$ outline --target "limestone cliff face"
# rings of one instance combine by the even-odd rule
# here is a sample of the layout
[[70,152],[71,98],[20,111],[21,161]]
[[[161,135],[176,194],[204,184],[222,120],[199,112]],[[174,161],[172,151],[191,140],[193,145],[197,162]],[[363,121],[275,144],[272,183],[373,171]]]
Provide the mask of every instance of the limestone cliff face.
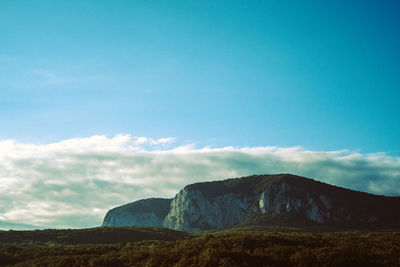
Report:
[[159,227],[162,226],[163,221],[170,208],[171,199],[150,198],[152,199],[147,199],[141,200],[124,205],[110,210],[106,215],[103,222],[103,226],[155,226]]
[[323,223],[331,220],[332,219],[338,221],[347,219],[342,209],[340,212],[333,208],[332,199],[322,194],[318,194],[317,192],[308,192],[302,188],[291,186],[288,182],[284,182],[281,184],[274,184],[264,190],[258,198],[258,213],[265,215],[296,214],[297,216],[301,215],[312,222]]
[[210,198],[205,197],[201,191],[197,190],[182,189],[172,201],[170,210],[163,223],[163,226],[168,228],[187,231],[196,231],[208,229],[222,228],[237,225],[245,220],[250,206],[253,199],[248,197],[245,195],[237,195],[229,193]]
[[294,226],[315,226],[322,225],[340,227],[345,229],[354,228],[376,227],[381,228],[400,227],[400,198],[379,196],[346,189],[319,182],[306,178],[288,174],[279,175],[261,175],[188,185],[177,194],[174,199],[163,200],[157,199],[143,200],[128,204],[109,211],[105,217],[103,225],[118,226],[126,225],[149,226],[161,226],[173,229],[192,232],[204,230],[225,228],[243,224],[279,225]]
[[[320,190],[311,190],[305,185],[302,186],[298,184],[291,185],[289,181],[288,182],[278,183],[272,185],[263,190],[258,199],[258,214],[267,215],[271,217],[282,215],[288,216],[303,223],[308,221],[320,224],[356,226],[371,226],[379,221],[383,222],[391,220],[400,222],[398,215],[390,216],[390,213],[383,213],[377,206],[386,209],[390,206],[394,207],[400,200],[399,198],[389,198],[353,191],[324,184],[313,184],[320,186]],[[268,221],[268,216],[263,216],[264,220]]]
[[134,213],[127,211],[126,212],[122,212],[117,214],[109,214],[104,221],[103,226],[161,226],[163,221],[163,218],[158,217],[155,213],[151,212],[142,212]]
[[400,198],[388,198],[349,190],[314,181],[310,179],[289,175],[281,175],[280,177],[274,176],[256,176],[215,182],[194,184],[186,187],[178,193],[172,201],[170,210],[163,222],[163,226],[173,229],[193,232],[194,231],[224,228],[242,224],[303,225],[336,225],[348,227],[356,227],[388,225],[391,221],[400,226],[400,218],[398,214],[392,216],[388,213],[382,212],[381,208],[387,209],[388,205],[395,209],[400,202]]

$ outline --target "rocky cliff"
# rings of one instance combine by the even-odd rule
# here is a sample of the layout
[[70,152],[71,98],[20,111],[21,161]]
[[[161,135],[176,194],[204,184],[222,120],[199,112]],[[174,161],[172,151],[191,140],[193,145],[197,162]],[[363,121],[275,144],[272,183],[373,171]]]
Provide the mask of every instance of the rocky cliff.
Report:
[[163,221],[170,209],[171,199],[153,198],[145,199],[134,202],[118,207],[112,209],[108,211],[104,219],[102,226],[162,226]]
[[[203,230],[224,228],[242,224],[285,225],[290,226],[308,226],[319,225],[341,227],[345,228],[400,227],[400,198],[379,196],[346,189],[319,182],[306,178],[288,174],[278,175],[259,175],[220,181],[192,184],[185,187],[173,199],[164,217],[158,215],[157,223],[168,228],[192,232]],[[114,224],[119,220],[127,222],[131,218],[120,214],[121,218],[115,217]],[[135,225],[140,224],[139,214],[131,215],[136,218]],[[143,220],[147,222],[153,220]]]

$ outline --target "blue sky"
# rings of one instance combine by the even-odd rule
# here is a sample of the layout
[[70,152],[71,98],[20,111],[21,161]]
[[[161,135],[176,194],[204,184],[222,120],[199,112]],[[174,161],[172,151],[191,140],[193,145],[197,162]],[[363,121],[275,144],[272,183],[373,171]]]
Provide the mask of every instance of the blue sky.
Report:
[[1,0],[0,9],[0,228],[11,228],[18,224],[31,224],[43,227],[89,227],[99,225],[108,209],[142,198],[155,197],[172,197],[184,186],[190,183],[256,174],[290,172],[348,188],[377,194],[400,195],[400,118],[399,114],[400,84],[400,5],[398,1],[102,1],[22,1]]
[[46,143],[72,138],[103,134],[111,136],[121,133],[153,137],[175,137],[181,141],[214,146],[257,146],[261,145],[300,146],[315,150],[348,149],[366,152],[383,152],[400,156],[400,143],[396,141],[400,132],[399,102],[400,70],[400,28],[399,5],[397,1],[211,1],[15,1],[3,0],[0,4],[0,123],[0,139],[13,139],[25,142]]

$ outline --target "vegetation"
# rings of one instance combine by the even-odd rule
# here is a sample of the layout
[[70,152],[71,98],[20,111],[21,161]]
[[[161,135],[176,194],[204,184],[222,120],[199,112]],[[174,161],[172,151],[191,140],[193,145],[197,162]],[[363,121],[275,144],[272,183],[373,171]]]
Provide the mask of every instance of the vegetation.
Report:
[[[266,227],[252,227],[235,228],[216,232],[205,232],[191,235],[180,232],[165,232],[159,228],[121,228],[123,233],[130,231],[137,233],[146,232],[156,232],[155,236],[175,236],[175,241],[160,240],[146,240],[132,234],[133,239],[128,242],[115,242],[118,238],[111,239],[109,243],[104,243],[104,239],[97,243],[89,244],[74,241],[76,231],[80,234],[87,232],[111,231],[118,237],[120,228],[96,228],[89,230],[69,230],[63,233],[71,243],[60,241],[30,240],[9,242],[4,239],[4,231],[0,236],[0,266],[380,266],[400,266],[400,231],[372,232],[342,232],[320,233],[302,232],[297,229]],[[46,230],[44,231],[31,231],[35,236],[54,236],[54,232],[66,230]],[[21,236],[21,231],[9,231],[15,236]],[[149,234],[146,238],[152,238]]]
[[[238,178],[234,178],[222,180],[207,182],[194,183],[186,186],[185,188],[189,190],[198,190],[202,192],[207,198],[212,198],[216,196],[230,193],[235,194],[258,194],[265,190],[268,187],[274,184],[280,184],[284,182],[287,182],[293,185],[296,185],[300,187],[309,186],[316,184],[322,185],[326,185],[326,184],[307,178],[290,174],[277,174],[273,175],[255,175]],[[334,186],[328,185],[329,188]]]
[[85,244],[110,244],[124,242],[132,242],[146,240],[161,240],[168,241],[188,238],[190,234],[165,228],[149,227],[96,227],[98,228],[76,229],[70,229],[58,230],[52,229],[29,231],[10,231],[0,232],[0,245],[7,244],[18,244],[29,245],[33,244],[37,245],[60,244],[66,245]]

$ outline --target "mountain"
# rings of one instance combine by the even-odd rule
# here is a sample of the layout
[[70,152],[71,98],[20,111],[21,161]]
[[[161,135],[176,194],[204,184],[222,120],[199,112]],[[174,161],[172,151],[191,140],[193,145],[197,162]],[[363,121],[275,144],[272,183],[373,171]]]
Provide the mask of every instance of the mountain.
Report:
[[104,219],[102,226],[162,226],[163,221],[169,211],[172,199],[154,198],[145,199],[134,202],[121,206],[112,209],[108,211]]
[[0,220],[0,231],[3,230],[10,230],[8,229],[17,230],[27,230],[44,229],[41,227],[37,226],[28,224],[16,223],[13,222]]
[[[393,228],[400,227],[400,197],[386,197],[350,190],[320,182],[307,178],[289,174],[281,174],[277,175],[258,175],[226,180],[191,184],[182,189],[174,198],[162,222],[162,226],[173,229],[192,232],[205,230],[226,228],[238,225],[265,225],[317,227],[321,226],[344,229],[377,228]],[[146,210],[147,214],[160,207],[149,202]],[[141,216],[139,212],[131,210],[132,216]],[[129,218],[124,217],[124,222],[129,223]],[[114,216],[114,220],[118,220],[118,216]],[[159,219],[163,218],[160,213]]]

